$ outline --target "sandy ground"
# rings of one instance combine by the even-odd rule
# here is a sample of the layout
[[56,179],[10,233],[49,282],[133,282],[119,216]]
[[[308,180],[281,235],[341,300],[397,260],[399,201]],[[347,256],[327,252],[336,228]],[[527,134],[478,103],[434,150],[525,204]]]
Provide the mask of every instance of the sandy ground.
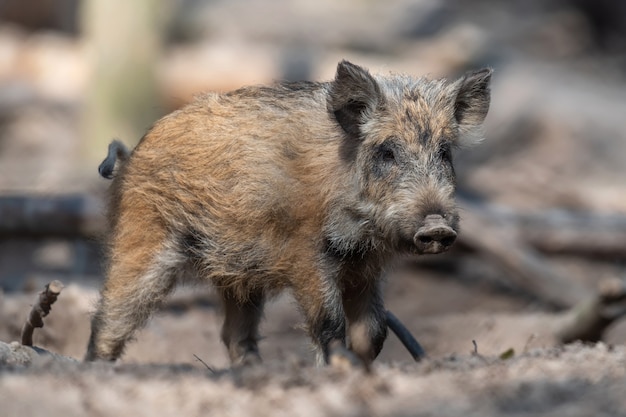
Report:
[[446,415],[485,416],[513,415],[518,416],[613,416],[626,415],[626,349],[622,347],[611,349],[602,344],[589,347],[575,345],[560,349],[534,350],[507,361],[479,356],[455,356],[437,360],[429,360],[421,364],[378,364],[370,376],[358,371],[344,372],[329,368],[321,369],[312,368],[295,361],[274,361],[262,366],[243,370],[213,373],[194,366],[172,365],[79,365],[62,367],[46,364],[24,370],[5,371],[0,378],[0,398],[5,416],[40,415],[44,412],[49,416],[117,416],[121,415],[150,416],[186,415],[227,416],[255,415],[260,416],[380,416],[442,416]]

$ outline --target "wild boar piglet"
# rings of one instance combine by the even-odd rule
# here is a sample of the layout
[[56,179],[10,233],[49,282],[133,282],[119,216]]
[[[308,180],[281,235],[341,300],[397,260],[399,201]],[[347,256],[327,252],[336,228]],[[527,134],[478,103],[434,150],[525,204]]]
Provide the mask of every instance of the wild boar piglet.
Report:
[[225,317],[221,335],[233,364],[259,362],[258,329],[265,300],[288,288],[299,305],[321,363],[329,363],[329,344],[343,344],[367,365],[380,353],[387,331],[381,285],[384,268],[399,254],[439,254],[451,247],[459,231],[459,217],[454,201],[455,179],[452,150],[481,140],[481,125],[489,109],[491,69],[470,72],[454,82],[398,75],[373,75],[361,67],[342,60],[332,81],[287,83],[243,88],[224,94],[208,94],[157,121],[131,153],[115,141],[99,172],[111,177],[109,217],[110,226],[108,275],[93,320],[86,360],[116,360],[130,338],[183,277],[211,283],[222,298]]

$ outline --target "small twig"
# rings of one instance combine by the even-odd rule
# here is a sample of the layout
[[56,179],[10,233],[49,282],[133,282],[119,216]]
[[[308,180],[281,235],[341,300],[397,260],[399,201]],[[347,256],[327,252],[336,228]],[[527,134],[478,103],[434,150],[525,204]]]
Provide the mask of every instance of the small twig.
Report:
[[386,313],[386,319],[387,325],[398,338],[409,352],[415,361],[419,361],[426,356],[425,352],[421,345],[417,341],[410,332],[394,314],[387,310]]
[[535,333],[531,333],[526,342],[523,349],[523,353],[527,353],[530,345],[537,337],[537,334]]
[[32,337],[34,328],[41,328],[44,326],[43,317],[47,316],[51,310],[51,306],[57,299],[64,286],[60,281],[54,280],[46,285],[44,290],[39,295],[36,303],[32,307],[28,317],[23,327],[21,335],[21,343],[25,346],[32,346],[33,342]]
[[473,355],[477,356],[478,355],[478,351],[477,342],[474,340],[472,340],[473,348],[474,346]]
[[212,368],[207,364],[199,357],[195,354],[192,355],[207,368],[211,373],[215,374],[215,370]]

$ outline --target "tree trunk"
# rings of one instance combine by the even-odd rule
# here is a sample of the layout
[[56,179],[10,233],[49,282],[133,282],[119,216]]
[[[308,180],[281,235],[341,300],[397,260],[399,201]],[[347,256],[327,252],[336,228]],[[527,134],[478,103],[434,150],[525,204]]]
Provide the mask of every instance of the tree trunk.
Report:
[[164,19],[167,13],[166,3],[159,0],[84,0],[81,15],[83,33],[86,40],[86,50],[91,67],[92,75],[85,108],[83,131],[83,162],[92,166],[101,160],[106,152],[107,146],[113,137],[119,137],[128,144],[135,144],[145,132],[148,127],[161,115],[156,80],[157,62],[161,51]]

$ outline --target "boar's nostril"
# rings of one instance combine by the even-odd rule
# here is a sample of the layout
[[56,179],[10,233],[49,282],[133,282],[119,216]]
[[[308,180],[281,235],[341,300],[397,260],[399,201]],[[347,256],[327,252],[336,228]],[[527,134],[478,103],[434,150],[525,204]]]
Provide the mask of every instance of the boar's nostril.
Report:
[[450,236],[442,238],[440,241],[442,245],[447,247],[452,245],[456,239],[456,235],[452,236]]
[[426,235],[422,235],[418,234],[418,238],[421,243],[427,244],[432,242],[433,240],[434,239],[430,236]]

